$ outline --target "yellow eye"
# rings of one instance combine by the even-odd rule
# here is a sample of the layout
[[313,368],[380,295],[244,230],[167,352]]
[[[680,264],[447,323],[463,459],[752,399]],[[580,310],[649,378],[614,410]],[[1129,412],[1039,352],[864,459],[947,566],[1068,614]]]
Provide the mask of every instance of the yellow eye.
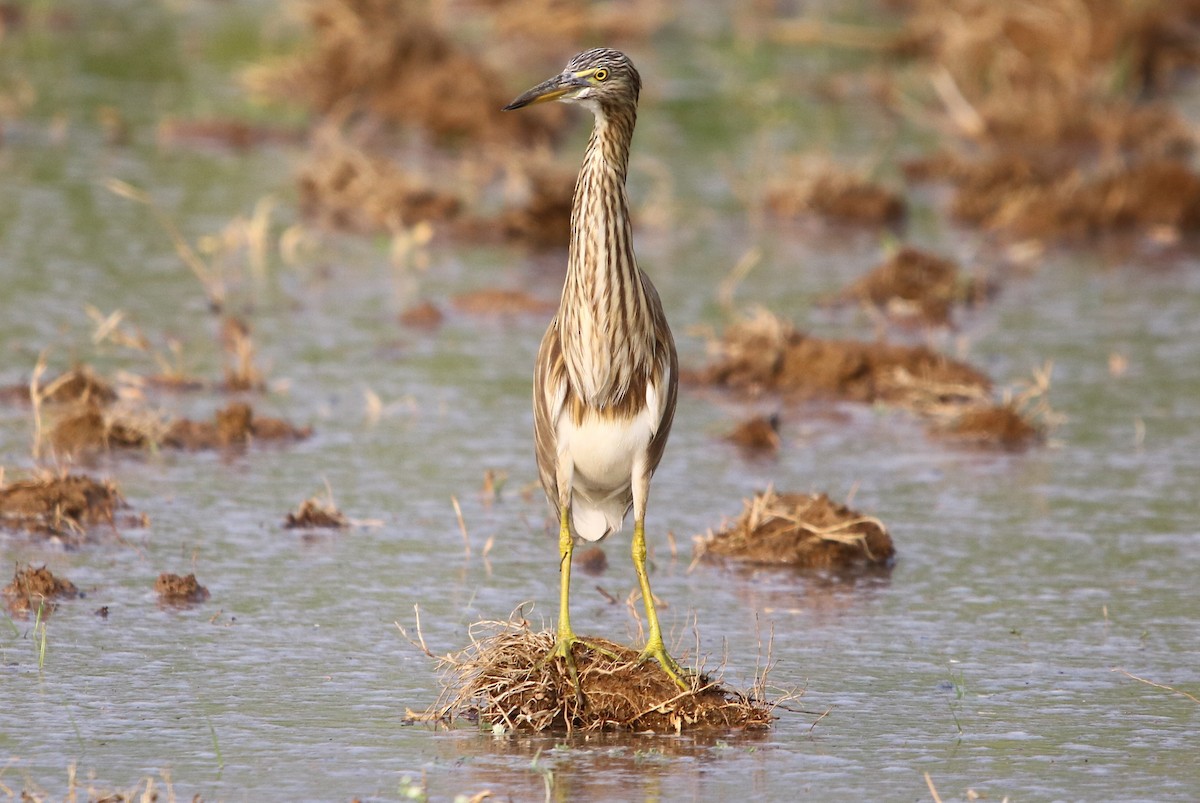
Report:
[[594,80],[601,82],[605,81],[609,77],[609,72],[607,68],[598,68],[593,74]]

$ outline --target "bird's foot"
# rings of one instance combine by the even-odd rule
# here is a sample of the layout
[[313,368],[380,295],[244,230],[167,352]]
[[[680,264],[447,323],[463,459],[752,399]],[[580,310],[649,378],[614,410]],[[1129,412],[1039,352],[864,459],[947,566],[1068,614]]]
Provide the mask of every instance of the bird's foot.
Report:
[[689,691],[693,689],[693,684],[691,680],[692,674],[684,669],[667,653],[661,637],[656,639],[652,638],[639,655],[638,663],[642,663],[653,658],[668,676],[684,691]]
[[554,646],[538,664],[540,666],[559,658],[563,660],[578,702],[582,706],[584,702],[578,671],[573,652],[576,644],[601,654],[612,660],[619,660],[619,655],[597,644],[578,638],[572,633],[561,633],[557,634]]

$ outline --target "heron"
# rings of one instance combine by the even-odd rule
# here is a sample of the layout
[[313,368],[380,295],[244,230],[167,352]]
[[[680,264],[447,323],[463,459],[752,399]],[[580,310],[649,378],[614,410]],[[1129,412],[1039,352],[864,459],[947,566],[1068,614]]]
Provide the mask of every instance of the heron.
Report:
[[559,307],[541,342],[536,361],[533,391],[535,450],[541,485],[559,520],[560,608],[554,645],[546,660],[562,658],[580,695],[573,648],[580,641],[570,625],[569,611],[571,560],[576,538],[594,543],[621,529],[631,509],[635,520],[631,551],[648,624],[647,642],[638,659],[642,662],[652,659],[683,689],[689,688],[684,671],[666,650],[646,567],[645,519],[651,479],[663,455],[675,413],[678,381],[678,354],[657,290],[635,260],[626,184],[629,155],[641,85],[640,75],[627,55],[611,48],[595,48],[574,56],[561,73],[524,92],[503,109],[507,111],[551,101],[579,104],[593,112],[594,124],[573,194],[567,269]]

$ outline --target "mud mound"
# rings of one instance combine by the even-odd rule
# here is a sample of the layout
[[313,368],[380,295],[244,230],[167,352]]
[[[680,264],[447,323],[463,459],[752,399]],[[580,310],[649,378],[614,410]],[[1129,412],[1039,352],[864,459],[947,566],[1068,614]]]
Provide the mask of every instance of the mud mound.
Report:
[[210,596],[209,591],[203,586],[199,584],[194,574],[190,574],[185,577],[169,573],[161,573],[155,583],[155,591],[159,596],[160,602],[179,605],[194,604],[206,601]]
[[575,657],[583,699],[582,706],[561,660],[541,662],[554,646],[555,634],[547,631],[534,633],[523,627],[499,625],[499,632],[474,643],[462,652],[443,659],[444,699],[449,699],[437,716],[444,719],[469,718],[508,731],[528,732],[557,731],[626,731],[668,733],[691,731],[769,728],[773,719],[771,705],[725,688],[705,676],[693,678],[691,690],[683,691],[653,661],[639,665],[637,651],[603,639],[587,639],[591,643],[615,654],[615,659],[582,645],[575,646]]
[[315,498],[310,498],[302,503],[300,507],[294,512],[289,512],[284,522],[284,527],[290,529],[302,528],[307,529],[323,528],[338,529],[343,529],[349,526],[350,522],[337,507],[331,503],[327,504]]
[[146,449],[160,440],[165,431],[165,425],[157,413],[131,405],[102,406],[90,400],[71,405],[68,409],[52,414],[53,423],[49,431],[49,442],[57,453],[71,455],[86,451],[118,449]]
[[864,402],[885,402],[913,408],[954,398],[984,398],[991,389],[991,381],[977,369],[921,346],[909,346],[886,343],[820,339],[804,334],[763,309],[752,317],[728,327],[721,341],[713,345],[716,361],[689,378],[753,397],[769,391],[795,398],[825,398]]
[[45,613],[54,610],[55,604],[49,600],[56,598],[74,598],[81,595],[75,585],[69,581],[56,577],[44,566],[36,569],[31,566],[21,568],[18,564],[12,582],[0,591],[6,606],[12,615],[23,617],[40,608]]
[[933,325],[950,324],[952,311],[956,305],[972,305],[985,299],[992,291],[987,283],[963,276],[959,266],[953,261],[911,246],[899,249],[880,265],[842,291],[833,301],[841,303],[856,301],[873,306],[893,319]]
[[722,438],[738,446],[743,452],[753,455],[775,454],[782,444],[779,434],[780,419],[778,415],[765,416],[759,415],[745,420]]
[[903,196],[853,173],[826,166],[818,172],[810,174],[803,173],[768,188],[764,203],[769,212],[782,217],[794,217],[808,214],[820,216],[837,222],[875,226],[898,223],[906,216],[907,206]]
[[723,558],[755,564],[785,565],[808,569],[841,569],[891,565],[895,552],[892,541],[882,522],[830,501],[826,495],[780,494],[767,490],[744,502],[744,511],[737,521],[716,533],[696,538],[697,556],[707,558]]
[[125,508],[126,504],[113,483],[96,481],[84,475],[64,475],[24,480],[0,486],[0,527],[27,531],[32,533],[82,540],[87,529],[98,524],[116,525],[116,511]]

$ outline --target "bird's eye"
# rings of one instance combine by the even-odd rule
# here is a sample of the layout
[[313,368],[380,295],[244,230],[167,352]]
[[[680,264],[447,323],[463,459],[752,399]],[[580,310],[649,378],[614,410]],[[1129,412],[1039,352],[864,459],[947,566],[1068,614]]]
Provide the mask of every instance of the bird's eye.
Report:
[[609,72],[607,68],[598,68],[593,74],[594,79],[601,82],[605,81],[609,77]]

